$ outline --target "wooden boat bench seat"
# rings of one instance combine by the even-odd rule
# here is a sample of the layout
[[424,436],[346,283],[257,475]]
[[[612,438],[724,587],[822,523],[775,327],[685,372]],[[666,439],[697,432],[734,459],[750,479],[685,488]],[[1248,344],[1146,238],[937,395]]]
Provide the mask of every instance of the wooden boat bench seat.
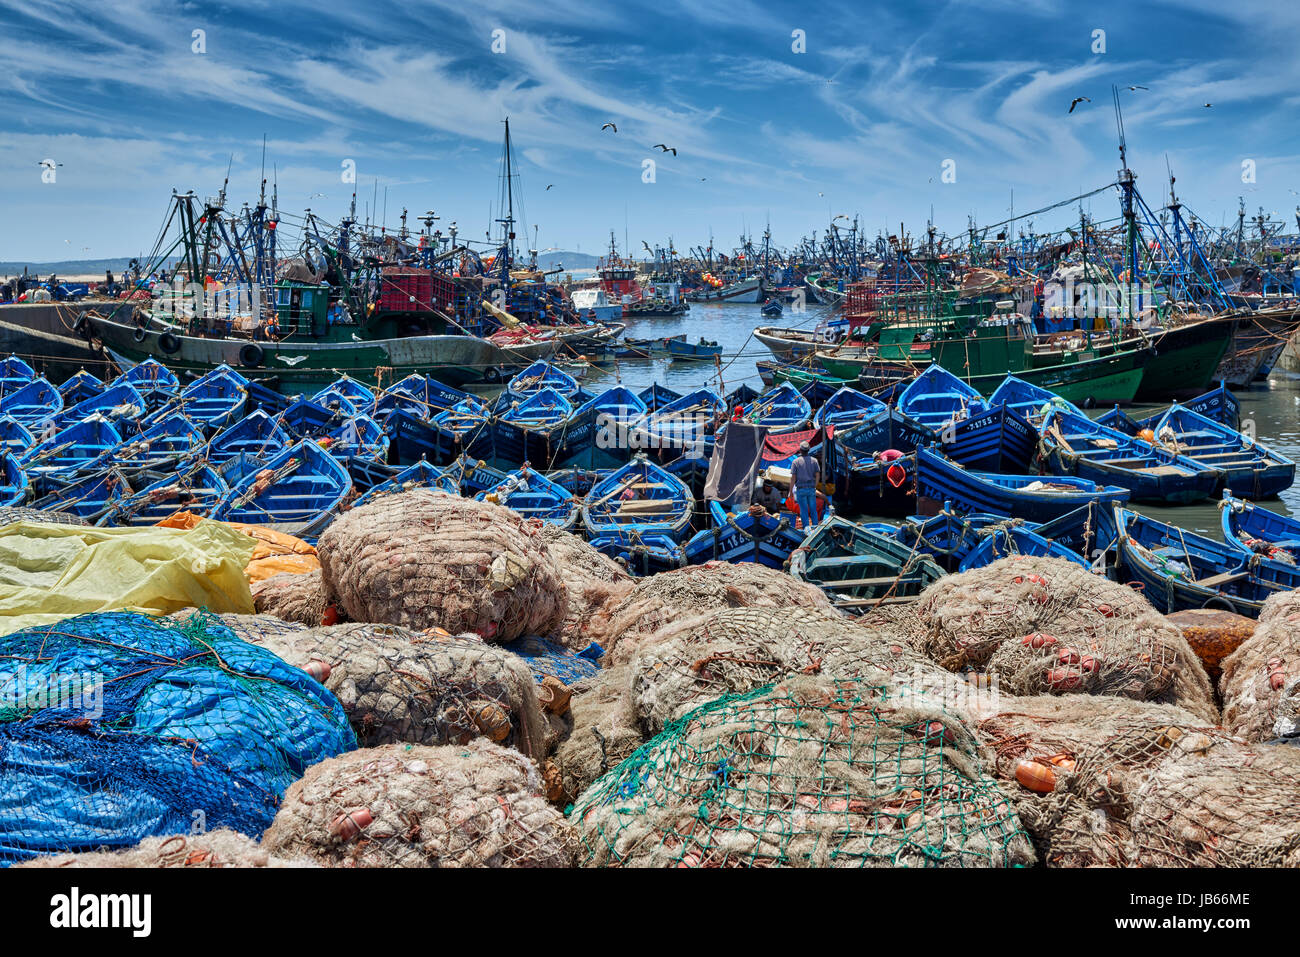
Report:
[[642,499],[622,502],[616,511],[617,515],[621,517],[628,516],[641,516],[666,514],[673,511],[673,501],[665,499]]
[[1184,469],[1177,466],[1166,464],[1137,468],[1135,471],[1145,474],[1157,476],[1173,476],[1186,474]]
[[1249,572],[1244,570],[1235,572],[1227,572],[1212,576],[1208,578],[1198,580],[1194,583],[1203,587],[1218,589],[1221,586],[1233,583],[1249,576]]

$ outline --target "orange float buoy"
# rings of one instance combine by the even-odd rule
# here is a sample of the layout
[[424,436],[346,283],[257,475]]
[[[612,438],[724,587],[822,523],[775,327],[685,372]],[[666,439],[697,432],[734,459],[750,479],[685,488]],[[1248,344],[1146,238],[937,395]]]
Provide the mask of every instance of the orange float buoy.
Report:
[[1015,774],[1016,781],[1029,790],[1039,793],[1050,793],[1055,789],[1056,777],[1055,772],[1047,766],[1033,760],[1022,760],[1016,765]]
[[329,626],[337,624],[339,618],[338,607],[334,604],[330,604],[323,610],[321,624],[323,626]]
[[367,808],[362,807],[348,811],[336,817],[329,826],[330,833],[342,841],[349,841],[356,837],[362,830],[373,822],[372,812]]
[[1024,646],[1036,649],[1053,646],[1058,642],[1055,637],[1041,633],[1033,633],[1021,639]]
[[1046,673],[1046,679],[1050,687],[1054,689],[1068,690],[1076,688],[1081,684],[1082,676],[1077,672],[1072,671],[1068,668],[1053,668]]
[[330,663],[317,659],[313,659],[307,663],[303,670],[314,679],[323,684],[328,678],[332,670]]

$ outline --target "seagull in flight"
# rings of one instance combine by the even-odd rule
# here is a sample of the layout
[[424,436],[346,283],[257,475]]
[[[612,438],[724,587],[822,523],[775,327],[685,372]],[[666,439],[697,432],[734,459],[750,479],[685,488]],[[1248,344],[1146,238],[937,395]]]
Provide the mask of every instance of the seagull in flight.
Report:
[[1082,102],[1091,102],[1090,98],[1085,96],[1081,96],[1073,99],[1067,112],[1068,114],[1073,112],[1077,105]]
[[606,129],[612,129],[616,134],[618,131],[616,124],[608,122],[601,126],[601,131],[604,131]]
[[1147,87],[1138,85],[1132,85],[1128,86],[1129,91],[1146,90],[1150,90]]
[[47,169],[52,169],[58,167],[62,167],[63,163],[57,163],[51,159],[46,159],[39,161],[37,165]]
[[549,191],[554,185],[555,184],[548,184],[545,191]]
[[317,193],[311,194],[308,198],[309,200],[313,198],[319,197],[324,198],[328,198],[326,194],[318,192]]
[[675,157],[677,154],[676,148],[671,148],[661,143],[662,144],[657,144],[652,148],[657,148],[666,153],[671,152]]
[[1207,102],[1204,105],[1205,108],[1210,108],[1212,107],[1212,103]]

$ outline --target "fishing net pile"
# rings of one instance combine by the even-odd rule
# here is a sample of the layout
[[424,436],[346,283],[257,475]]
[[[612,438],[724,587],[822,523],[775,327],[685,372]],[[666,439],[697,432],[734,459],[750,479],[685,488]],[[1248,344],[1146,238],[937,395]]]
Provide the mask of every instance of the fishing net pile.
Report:
[[629,754],[632,750],[693,709],[726,695],[749,692],[791,675],[813,675],[842,680],[862,680],[892,686],[897,694],[918,694],[978,710],[979,689],[934,664],[912,648],[896,628],[870,618],[850,618],[828,610],[739,607],[707,612],[664,627],[624,661],[573,688],[571,733],[557,748],[553,761],[564,797],[569,800]]
[[567,612],[567,594],[559,566],[538,536],[542,523],[526,520],[509,509],[424,488],[381,498],[344,514],[323,533],[317,545],[327,590],[338,597],[341,611],[351,620],[395,624],[420,630],[434,625],[453,633],[473,632],[488,640],[505,641],[526,634],[549,634],[559,626]]
[[[1275,593],[1265,600],[1257,620],[1262,624],[1278,619],[1292,619],[1293,616],[1300,615],[1300,590],[1288,590]],[[1300,618],[1294,620],[1300,623]]]
[[915,607],[922,626],[916,638],[921,651],[951,670],[981,673],[993,678],[1002,692],[1017,695],[1081,693],[1147,700],[1179,705],[1213,723],[1218,717],[1213,692],[1200,661],[1180,633],[1133,590],[1093,574],[1073,563],[1059,559],[1013,556],[961,574],[947,576],[925,589]]
[[609,614],[607,624],[601,629],[611,662],[627,660],[638,643],[652,636],[663,626],[706,611],[735,607],[806,608],[829,610],[832,603],[818,587],[797,580],[783,572],[754,563],[709,562],[656,574],[641,580]]
[[1300,744],[1300,623],[1275,614],[1269,621],[1260,623],[1251,637],[1225,661],[1220,686],[1223,702],[1223,727],[1250,743],[1289,738]]
[[307,855],[327,865],[364,867],[571,867],[576,847],[571,827],[541,794],[542,782],[536,766],[523,755],[480,738],[454,746],[388,745],[355,751],[317,764],[289,789],[279,813],[263,838],[263,846],[276,855]]
[[1294,800],[1300,753],[1293,749],[1248,745],[1183,709],[1150,703],[1074,695],[1006,699],[1004,711],[977,724],[978,735],[996,756],[994,767],[1027,830],[1032,834],[1043,861],[1052,866],[1294,866],[1300,844],[1300,809]]
[[254,636],[249,638],[319,680],[341,703],[362,747],[402,742],[430,745],[462,745],[481,736],[541,760],[557,735],[543,710],[532,673],[524,660],[506,650],[468,638],[420,633],[397,626],[377,624],[347,624]]
[[17,866],[43,868],[179,868],[320,867],[317,862],[304,856],[286,857],[271,854],[255,840],[236,831],[218,830],[201,834],[181,834],[147,838],[134,847],[118,851],[101,851],[43,856]]
[[537,536],[558,565],[568,593],[568,610],[554,637],[571,647],[582,649],[591,641],[601,641],[604,637],[598,633],[597,626],[608,619],[608,614],[633,588],[634,580],[623,567],[579,537],[550,524],[544,524]]
[[0,686],[6,691],[0,721],[0,860],[16,861],[38,854],[134,846],[146,837],[225,828],[256,836],[270,824],[286,788],[313,762],[355,748],[355,737],[337,700],[310,677],[264,649],[245,642],[214,618],[201,614],[182,620],[103,612],[17,632],[0,638]]
[[321,570],[302,573],[283,573],[252,583],[250,588],[257,612],[273,615],[284,620],[310,626],[316,626],[322,623],[331,601],[326,591]]
[[592,677],[600,671],[599,662],[604,650],[598,644],[592,643],[576,653],[558,642],[535,636],[527,636],[507,643],[501,647],[522,658],[539,683],[551,677],[565,686]]
[[72,513],[17,506],[0,507],[0,526],[21,522],[30,522],[83,526],[90,525],[87,521]]
[[885,689],[801,675],[745,695],[726,697],[690,712],[585,791],[568,815],[582,841],[582,862],[588,866],[719,867],[1009,866],[1034,864],[1034,851],[1006,796],[982,767],[978,745],[963,721],[940,708],[892,698]]

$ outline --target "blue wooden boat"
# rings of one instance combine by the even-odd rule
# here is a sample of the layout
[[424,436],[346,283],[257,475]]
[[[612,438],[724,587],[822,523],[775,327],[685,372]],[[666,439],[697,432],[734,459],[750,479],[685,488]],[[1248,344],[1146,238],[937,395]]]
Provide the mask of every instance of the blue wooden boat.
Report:
[[37,376],[35,371],[27,362],[12,354],[0,361],[0,397],[5,396],[31,382]]
[[305,439],[317,440],[327,436],[348,418],[359,414],[349,400],[336,396],[337,406],[330,408],[320,405],[309,399],[299,397],[275,418],[277,422],[295,441]]
[[284,395],[257,381],[249,381],[245,387],[247,394],[243,413],[248,414],[260,410],[273,417],[287,409],[299,396]]
[[854,388],[845,386],[839,389],[818,408],[812,420],[813,427],[822,428],[830,426],[836,429],[847,428],[872,418],[876,418],[888,413],[888,407],[881,401]]
[[313,402],[328,408],[335,399],[345,400],[360,412],[369,413],[374,409],[376,398],[374,392],[361,383],[345,375],[319,391],[310,397]]
[[[1240,402],[1223,384],[1215,389],[1186,402],[1179,403],[1180,407],[1206,417],[1237,432],[1240,427]],[[1154,434],[1159,422],[1174,406],[1167,408],[1142,418],[1131,417],[1116,405],[1095,420],[1100,424],[1135,437],[1147,429]]]
[[566,398],[577,392],[580,384],[574,377],[548,360],[540,360],[531,364],[511,379],[507,385],[506,390],[514,399],[531,396],[545,390],[550,390]]
[[403,409],[416,418],[428,420],[440,412],[449,409],[468,398],[472,395],[450,387],[433,378],[413,373],[392,386],[375,393],[373,416],[382,423],[388,414],[397,409]]
[[[388,413],[383,421],[384,432],[390,437],[390,446],[394,460],[400,465],[413,465],[423,460],[439,464],[446,463],[462,450],[461,436],[435,421],[431,421],[404,408],[398,408]],[[439,415],[451,415],[453,423],[462,424],[468,429],[468,414],[453,410]]]
[[551,471],[545,474],[549,480],[559,485],[576,498],[585,499],[593,486],[610,474],[611,469],[589,469],[577,467],[570,467]]
[[1226,486],[1234,495],[1252,499],[1271,498],[1291,487],[1295,477],[1295,461],[1255,442],[1229,427],[1175,404],[1159,421],[1155,429],[1156,441],[1168,449],[1210,468],[1222,471],[1226,477]]
[[834,482],[836,498],[847,505],[848,510],[862,514],[906,516],[915,512],[914,484],[915,449],[933,440],[933,433],[900,412],[897,408],[882,404],[883,410],[855,425],[833,430],[833,435],[825,447],[825,476]]
[[346,418],[318,442],[335,457],[341,459],[359,458],[377,462],[387,462],[390,443],[389,437],[378,423],[368,415],[358,413]]
[[193,422],[209,434],[224,428],[235,420],[243,411],[249,393],[247,380],[224,363],[183,388],[176,401],[166,408],[172,411],[181,411]]
[[689,488],[679,477],[639,455],[634,460],[615,470],[593,487],[582,508],[583,523],[590,537],[621,533],[632,536],[651,534],[665,535],[679,542],[689,526],[695,499]]
[[351,503],[351,508],[356,508],[382,497],[420,488],[438,489],[453,495],[459,495],[459,489],[455,481],[442,469],[425,461],[420,461],[403,469],[390,478],[375,485]]
[[1038,434],[1030,423],[1013,407],[1000,405],[972,414],[968,417],[949,424],[938,436],[941,449],[950,458],[968,468],[982,471],[1023,473],[1030,470],[1038,444]]
[[340,456],[335,453],[334,457],[340,461],[348,472],[353,484],[353,495],[358,496],[380,484],[388,481],[403,470],[400,466],[356,456]]
[[654,412],[682,398],[681,394],[659,383],[655,383],[640,392],[638,396],[645,405],[648,412]]
[[961,512],[981,512],[1016,517],[1035,522],[1049,522],[1094,500],[1114,504],[1128,502],[1130,492],[1124,488],[1100,485],[1077,477],[1043,477],[1027,475],[1008,475],[967,470],[929,448],[917,451],[916,479],[917,509],[920,514],[936,514],[942,504],[950,502],[954,509]]
[[684,335],[680,338],[669,338],[664,340],[668,356],[675,361],[716,361],[720,359],[723,347],[716,342],[703,339],[697,343],[688,342]]
[[564,430],[574,410],[568,398],[554,389],[543,388],[523,398],[502,393],[508,404],[498,406],[489,426],[467,447],[470,454],[489,459],[507,467],[533,461],[546,468],[553,464],[562,449]]
[[9,416],[0,416],[0,452],[12,453],[20,457],[34,444],[35,440],[31,432],[21,423]]
[[613,347],[615,357],[621,359],[648,359],[652,357],[655,339],[640,339],[625,337]]
[[1241,550],[1124,508],[1116,508],[1115,519],[1119,532],[1118,547],[1119,572],[1124,580],[1141,585],[1142,592],[1155,608],[1166,615],[1184,609],[1217,608],[1256,618],[1265,600],[1271,595],[1300,587],[1300,568]]
[[35,377],[23,385],[7,393],[0,400],[0,414],[6,415],[29,427],[44,427],[46,423],[54,422],[57,428],[61,423],[55,421],[64,409],[64,397],[45,377]]
[[737,563],[750,562],[777,569],[784,568],[792,552],[803,543],[807,532],[794,527],[791,513],[755,516],[743,509],[737,512],[729,511],[716,501],[710,501],[708,505],[711,527],[698,532],[687,541],[683,548],[686,561],[691,564],[701,564],[708,561],[723,561]]
[[[195,454],[204,447],[206,441],[201,431],[182,414],[174,413],[136,434],[127,434],[119,445],[105,453],[92,467],[116,467],[129,476],[139,471],[169,469]],[[127,430],[124,422],[122,432]]]
[[300,441],[269,460],[261,470],[244,476],[223,495],[213,510],[212,517],[219,520],[261,524],[273,523],[294,526],[298,535],[309,536],[325,526],[333,517],[352,488],[351,478],[341,463],[313,441]]
[[1005,522],[982,529],[978,544],[967,553],[960,562],[957,571],[963,571],[983,567],[999,559],[1014,556],[1032,556],[1057,558],[1073,562],[1085,568],[1090,566],[1089,562],[1066,544],[1044,536],[1039,531],[1043,526],[1030,523],[1017,525]]
[[895,405],[908,417],[933,431],[937,435],[942,435],[945,427],[988,410],[988,404],[978,391],[937,364],[931,364],[905,387],[898,396]]
[[30,482],[17,457],[11,452],[5,451],[0,456],[0,506],[10,506],[21,505],[31,494]]
[[716,424],[720,423],[726,411],[725,400],[709,389],[697,389],[647,413],[632,429],[632,448],[639,450],[692,450],[707,457]]
[[125,427],[134,427],[138,424],[146,426],[170,413],[162,413],[155,417],[147,416],[148,407],[144,398],[133,385],[123,382],[108,385],[101,393],[53,415],[52,420],[57,429],[95,416]]
[[568,464],[581,463],[589,467],[613,465],[625,461],[631,448],[631,430],[633,425],[644,417],[649,410],[639,395],[621,385],[606,390],[583,403],[575,409],[564,432],[558,458],[560,462]]
[[504,480],[506,473],[466,454],[462,454],[445,468],[445,473],[462,495],[469,496],[488,490]]
[[778,300],[774,298],[767,300],[761,307],[761,314],[766,317],[780,317],[783,312],[783,304]]
[[132,367],[110,383],[109,387],[121,384],[131,385],[144,398],[146,411],[151,411],[163,407],[176,398],[180,391],[180,383],[175,374],[155,360],[150,358]]
[[114,426],[104,418],[94,417],[75,422],[32,446],[19,460],[31,478],[61,482],[68,481],[96,463],[102,462],[110,452],[121,444],[122,436]]
[[216,466],[221,466],[242,453],[257,459],[267,460],[292,444],[293,438],[268,412],[258,409],[217,433],[208,443],[202,456]]
[[764,426],[772,433],[795,431],[805,428],[813,417],[810,402],[791,385],[783,383],[755,398],[743,407],[743,418],[747,422]]
[[511,473],[493,487],[475,495],[475,499],[505,506],[527,518],[534,518],[567,530],[571,529],[576,523],[580,508],[580,501],[567,490],[531,468],[524,468]]
[[1040,536],[1063,545],[1074,553],[1091,561],[1114,549],[1117,536],[1114,523],[1114,506],[1093,502],[1046,523],[1024,523]]
[[1074,475],[1100,484],[1120,486],[1130,490],[1132,500],[1171,504],[1190,504],[1218,494],[1225,480],[1223,472],[1095,423],[1084,414],[1054,409],[1046,414],[1039,426],[1039,457],[1045,469],[1055,475]]
[[589,544],[599,551],[623,565],[631,574],[646,576],[683,567],[687,563],[682,546],[671,535],[645,532],[623,531],[593,536],[589,540]]
[[93,523],[119,501],[133,493],[126,479],[118,470],[110,468],[67,483],[61,483],[32,503],[32,507],[43,510],[71,514]]
[[189,465],[144,487],[139,491],[113,503],[95,523],[101,526],[139,526],[154,525],[179,511],[188,511],[203,517],[209,515],[219,499],[230,490],[217,470],[202,462]]
[[68,407],[75,405],[102,392],[104,388],[104,384],[99,378],[83,369],[81,369],[59,386],[60,393],[63,397],[64,405]]
[[[919,553],[927,555],[948,572],[956,571],[964,558],[981,543],[981,530],[1005,521],[1004,517],[981,513],[959,514],[952,509],[950,503],[945,503],[945,507],[935,516],[912,516],[898,526],[885,526],[890,536]],[[877,531],[882,530],[870,525],[866,526]]]
[[1234,498],[1226,491],[1220,506],[1221,525],[1226,544],[1247,555],[1257,554],[1290,564],[1300,563],[1300,520],[1264,508],[1250,501]]
[[1058,409],[1082,414],[1082,410],[1064,398],[1033,383],[1021,379],[1013,375],[1008,375],[989,397],[987,401],[991,407],[1009,406],[1027,420],[1035,423],[1053,409]]
[[927,556],[892,538],[837,516],[830,516],[813,529],[803,544],[790,558],[790,575],[822,588],[838,608],[857,613],[878,605],[911,600],[944,575],[943,569]]

